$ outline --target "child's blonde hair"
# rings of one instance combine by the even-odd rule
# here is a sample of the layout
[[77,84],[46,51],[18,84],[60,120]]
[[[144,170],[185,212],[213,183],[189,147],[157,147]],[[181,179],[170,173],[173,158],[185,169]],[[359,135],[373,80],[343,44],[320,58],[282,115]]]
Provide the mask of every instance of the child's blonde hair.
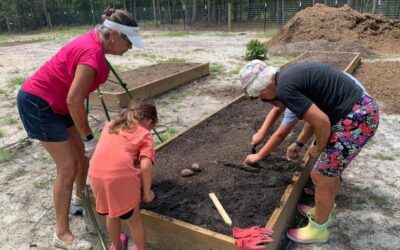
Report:
[[128,130],[132,129],[141,121],[145,119],[151,120],[155,125],[158,121],[158,119],[156,107],[152,101],[143,99],[133,99],[129,104],[127,109],[123,112],[116,116],[111,123],[109,129],[109,134],[116,134],[122,130]]

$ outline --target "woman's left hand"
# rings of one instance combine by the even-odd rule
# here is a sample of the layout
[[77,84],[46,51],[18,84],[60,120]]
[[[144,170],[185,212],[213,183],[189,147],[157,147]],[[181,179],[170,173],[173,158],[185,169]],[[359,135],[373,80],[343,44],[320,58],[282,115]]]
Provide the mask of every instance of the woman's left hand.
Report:
[[320,154],[321,152],[316,145],[315,145],[311,147],[308,152],[308,155],[313,158],[317,158]]
[[261,159],[258,155],[259,154],[250,154],[249,156],[248,154],[245,160],[245,163],[251,165],[255,164],[256,163]]

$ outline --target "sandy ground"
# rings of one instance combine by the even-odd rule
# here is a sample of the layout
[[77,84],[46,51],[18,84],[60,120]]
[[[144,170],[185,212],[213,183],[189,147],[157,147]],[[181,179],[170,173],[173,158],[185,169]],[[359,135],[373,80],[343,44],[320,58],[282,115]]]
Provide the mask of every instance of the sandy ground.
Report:
[[[66,41],[53,40],[9,46],[0,46],[0,135],[0,148],[6,147],[12,154],[8,161],[0,163],[0,224],[3,228],[0,233],[0,249],[52,249],[51,241],[54,230],[54,213],[52,205],[52,185],[55,178],[55,165],[37,141],[30,144],[21,142],[26,136],[18,117],[15,105],[15,96],[18,86],[9,86],[9,82],[18,77],[25,77],[31,74],[57,51]],[[375,137],[352,164],[344,175],[343,189],[338,199],[338,212],[335,218],[335,224],[331,226],[331,237],[329,243],[322,245],[303,245],[289,244],[286,249],[397,249],[400,244],[400,213],[397,208],[400,203],[400,196],[398,191],[400,187],[400,134],[399,128],[400,116],[382,114],[381,125]],[[183,36],[169,36],[165,33],[153,32],[145,32],[146,50],[131,50],[122,57],[110,56],[109,60],[119,70],[131,69],[152,64],[169,59],[184,59],[189,62],[209,62],[214,71],[211,75],[156,98],[160,117],[160,123],[178,131],[184,129],[225,105],[241,93],[237,77],[240,67],[244,64],[245,44],[254,37],[254,33],[238,33],[230,35],[223,33],[202,33]],[[96,244],[97,240],[91,228],[86,226],[82,218],[71,217],[72,231]],[[98,130],[106,119],[101,109],[93,107],[90,121],[93,128]],[[271,62],[276,65],[286,62],[287,58],[271,58]]]

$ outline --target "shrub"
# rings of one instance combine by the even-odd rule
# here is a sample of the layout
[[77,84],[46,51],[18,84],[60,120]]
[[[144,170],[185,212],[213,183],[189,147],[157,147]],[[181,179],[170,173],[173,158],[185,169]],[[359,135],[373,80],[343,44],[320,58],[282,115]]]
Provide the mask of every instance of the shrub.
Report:
[[258,59],[262,60],[266,58],[267,48],[267,46],[263,43],[257,40],[251,40],[246,46],[247,50],[246,51],[246,55],[245,59],[247,60],[251,60]]

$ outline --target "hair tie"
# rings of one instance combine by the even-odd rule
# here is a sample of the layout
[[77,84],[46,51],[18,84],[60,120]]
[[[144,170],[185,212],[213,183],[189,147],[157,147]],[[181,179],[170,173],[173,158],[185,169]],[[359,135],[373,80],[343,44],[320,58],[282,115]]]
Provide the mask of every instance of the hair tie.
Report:
[[114,12],[115,14],[116,10],[110,6],[108,6],[104,11],[105,15],[108,17],[110,17]]

